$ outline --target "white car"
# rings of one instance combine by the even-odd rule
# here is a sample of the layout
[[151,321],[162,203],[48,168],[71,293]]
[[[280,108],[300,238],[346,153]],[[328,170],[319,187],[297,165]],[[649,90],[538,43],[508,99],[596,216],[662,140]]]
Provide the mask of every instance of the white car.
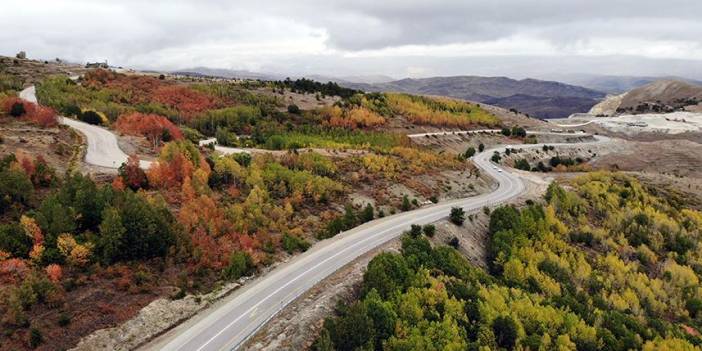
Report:
[[499,170],[497,171],[501,173],[503,171],[501,169],[497,169]]

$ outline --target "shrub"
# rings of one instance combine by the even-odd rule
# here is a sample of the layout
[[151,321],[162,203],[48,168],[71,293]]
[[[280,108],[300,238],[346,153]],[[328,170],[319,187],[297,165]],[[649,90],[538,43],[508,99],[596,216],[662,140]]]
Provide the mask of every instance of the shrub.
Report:
[[412,224],[410,228],[410,235],[415,238],[419,237],[422,233],[422,226],[414,224]]
[[483,152],[485,148],[485,145],[482,143],[480,143],[478,147],[478,151],[481,152]]
[[491,158],[491,161],[495,163],[500,163],[501,159],[502,159],[499,152],[497,151],[496,150]]
[[452,207],[451,210],[449,217],[450,221],[455,224],[459,226],[460,226],[464,223],[465,219],[465,212],[463,208],[457,207]]
[[512,128],[511,132],[512,136],[523,138],[527,136],[527,133],[525,129],[524,128],[515,126],[515,127]]
[[60,313],[58,318],[58,322],[57,322],[59,326],[64,327],[70,324],[71,320],[71,315],[65,312],[61,312],[63,313]]
[[426,236],[431,238],[432,237],[434,236],[436,231],[436,227],[435,226],[431,224],[428,224],[423,227],[423,232]]
[[93,110],[85,110],[87,111],[82,111],[78,116],[79,120],[89,124],[96,125],[100,125],[104,122],[102,118],[98,112]]
[[29,338],[29,342],[30,346],[32,349],[36,348],[43,343],[43,338],[42,334],[39,330],[35,328],[31,328],[30,331]]
[[16,223],[12,223],[10,224],[0,224],[0,250],[10,254],[11,257],[20,258],[27,258],[31,249],[32,249],[33,241],[24,231],[21,226]]
[[458,238],[454,236],[449,240],[447,244],[452,247],[456,249],[460,246],[460,243]]
[[23,103],[17,102],[16,102],[12,104],[12,105],[9,112],[10,116],[16,117],[20,117],[23,116],[26,112],[25,108]]
[[464,155],[465,158],[469,158],[475,155],[476,151],[474,147],[470,146],[465,152]]
[[229,263],[222,273],[223,277],[228,280],[233,280],[238,279],[243,276],[252,272],[253,268],[253,263],[251,258],[249,254],[241,251],[234,251],[230,256]]
[[300,108],[296,105],[295,104],[291,104],[287,106],[287,111],[292,114],[300,114],[301,112]]
[[299,237],[294,235],[284,234],[282,238],[282,246],[285,251],[291,254],[296,251],[300,251],[304,252],[310,247],[309,243],[303,239]]
[[512,134],[510,129],[508,128],[502,128],[501,133],[502,134],[505,136],[511,136],[511,134]]
[[0,171],[0,213],[4,213],[5,210],[14,204],[26,205],[33,196],[34,188],[29,177],[23,172],[9,169],[7,170]]
[[401,210],[404,211],[409,211],[411,208],[411,204],[409,199],[407,195],[403,195],[402,203],[401,206]]
[[526,159],[520,159],[516,161],[515,162],[515,168],[522,170],[528,171],[532,168],[531,167],[529,163]]
[[372,221],[374,218],[374,210],[373,206],[369,203],[365,207],[361,213],[360,218],[361,222],[365,223],[366,222]]

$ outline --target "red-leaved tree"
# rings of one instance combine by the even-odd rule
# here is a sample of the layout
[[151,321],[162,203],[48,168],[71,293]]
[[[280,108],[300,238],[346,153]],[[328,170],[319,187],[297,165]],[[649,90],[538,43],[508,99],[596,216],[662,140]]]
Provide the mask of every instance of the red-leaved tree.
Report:
[[183,135],[179,128],[176,126],[165,117],[153,114],[132,113],[119,117],[114,126],[120,132],[126,134],[146,137],[152,144],[155,147],[159,145],[161,141],[167,142],[173,140],[179,140],[183,138]]

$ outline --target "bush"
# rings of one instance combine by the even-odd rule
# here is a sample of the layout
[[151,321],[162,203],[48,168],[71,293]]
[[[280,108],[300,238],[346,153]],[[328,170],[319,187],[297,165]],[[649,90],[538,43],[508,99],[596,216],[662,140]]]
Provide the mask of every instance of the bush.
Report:
[[434,236],[436,231],[436,227],[435,226],[431,224],[428,224],[423,227],[423,232],[426,236],[431,238],[432,237]]
[[450,221],[456,225],[460,226],[464,223],[465,219],[465,212],[462,208],[458,207],[452,207],[451,210],[449,217]]
[[500,163],[501,159],[502,159],[499,152],[497,151],[496,150],[491,158],[491,161],[495,163]]
[[407,195],[403,195],[403,197],[401,207],[400,209],[403,211],[408,211],[411,209],[411,205],[410,200],[409,200]]
[[478,151],[481,152],[483,152],[485,148],[485,145],[482,143],[480,143],[478,147]]
[[422,226],[414,224],[412,224],[410,228],[410,235],[415,238],[419,237],[422,233]]
[[10,116],[16,117],[20,117],[27,113],[23,103],[20,102],[16,102],[12,104],[12,105],[9,112]]
[[475,155],[476,151],[474,147],[470,146],[465,152],[464,155],[465,158],[469,158]]
[[301,112],[300,108],[296,105],[295,104],[291,104],[287,106],[287,111],[292,114],[300,114]]
[[29,342],[30,346],[32,349],[36,348],[43,343],[43,338],[42,334],[39,329],[33,328],[30,331]]
[[25,234],[24,229],[18,224],[12,223],[10,224],[4,224],[0,225],[0,250],[9,253],[12,257],[19,258],[27,258],[29,253],[32,248],[33,244],[32,238]]
[[362,212],[361,211],[360,218],[361,222],[365,223],[373,220],[375,216],[374,214],[374,210],[373,206],[369,203],[365,207]]
[[527,133],[525,129],[521,127],[516,127],[516,126],[512,128],[511,132],[512,136],[518,137],[522,138],[527,136]]
[[238,279],[243,276],[252,272],[253,268],[253,263],[251,258],[249,254],[241,251],[236,251],[231,254],[228,266],[223,270],[222,274],[225,279],[229,280],[233,280]]
[[6,209],[15,204],[26,205],[32,197],[34,189],[30,179],[23,171],[9,170],[0,171],[0,214],[4,213]]
[[65,312],[61,312],[58,319],[58,325],[62,327],[64,327],[70,324],[71,320],[71,315]]
[[448,241],[448,245],[456,249],[458,249],[460,245],[459,239],[458,238],[454,236]]
[[282,238],[282,246],[284,250],[290,254],[296,251],[304,252],[310,247],[310,243],[299,237],[292,235],[284,234]]
[[506,128],[502,128],[501,133],[502,134],[505,136],[511,136],[511,131],[510,129],[505,127]]
[[532,168],[531,167],[529,163],[526,159],[520,159],[515,162],[515,168],[522,170],[528,171]]
[[96,125],[101,125],[103,120],[102,119],[98,112],[91,110],[87,110],[82,112],[77,116],[79,120],[89,124]]
[[233,154],[234,160],[240,165],[244,167],[248,167],[250,165],[252,158],[250,154],[245,152],[240,152],[242,153],[237,153]]

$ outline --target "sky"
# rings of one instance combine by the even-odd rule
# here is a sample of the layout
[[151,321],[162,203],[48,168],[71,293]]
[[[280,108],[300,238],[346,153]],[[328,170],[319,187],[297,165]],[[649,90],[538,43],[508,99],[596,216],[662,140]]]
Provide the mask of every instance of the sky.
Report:
[[676,75],[702,80],[702,22],[698,18],[702,10],[702,0],[368,0],[345,1],[327,0],[244,1],[234,0],[1,0],[3,10],[0,14],[0,54],[13,55],[22,49],[32,58],[52,59],[56,57],[75,62],[107,60],[110,64],[141,69],[174,70],[200,66],[291,75],[363,76],[384,75],[396,78],[459,75],[480,75],[540,78],[572,74],[628,75],[647,76]]

